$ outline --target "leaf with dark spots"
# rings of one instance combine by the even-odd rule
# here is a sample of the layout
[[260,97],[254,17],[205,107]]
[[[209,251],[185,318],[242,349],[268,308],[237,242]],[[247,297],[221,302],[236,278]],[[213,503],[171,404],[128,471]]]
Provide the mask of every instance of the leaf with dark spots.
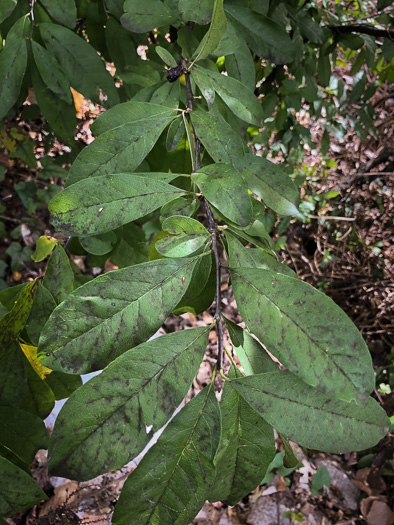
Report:
[[142,342],[154,334],[177,304],[187,289],[198,256],[194,258],[157,260],[110,272],[100,276],[75,290],[68,299],[56,308],[44,328],[39,342],[38,355],[42,363],[51,369],[68,373],[79,374],[101,369],[124,352]]
[[68,296],[73,290],[74,273],[73,272],[67,255],[64,249],[61,245],[57,245],[49,259],[43,281],[43,285],[50,293],[57,304],[59,304],[68,297]]
[[[264,477],[267,469],[275,454],[275,439],[272,427],[244,400],[233,386],[231,381],[227,381],[224,387],[220,405],[222,421],[222,437],[217,456],[215,461],[217,474],[212,492],[209,497],[209,501],[224,501],[231,505],[235,505],[246,494],[254,490]],[[243,377],[240,371],[232,366],[228,377],[233,378]]]
[[[93,378],[73,393],[59,414],[51,439],[49,450],[49,470],[56,475],[79,480],[86,480],[113,469],[121,467],[140,452],[150,440],[154,432],[163,426],[186,395],[204,355],[211,326],[205,326],[170,334],[156,338],[127,351],[108,366],[100,375]],[[151,432],[147,433],[147,428],[152,426]]]
[[283,364],[307,383],[330,395],[349,401],[364,399],[374,388],[374,374],[369,351],[358,330],[347,316],[331,299],[308,284],[288,276],[269,270],[250,268],[233,268],[230,272],[235,296],[239,310],[249,330],[253,333],[266,345],[268,350]]
[[173,524],[187,524],[191,522],[211,493],[215,476],[214,460],[221,434],[219,406],[215,395],[213,382],[187,404],[174,418],[165,429],[158,441],[145,455],[138,466],[131,474],[125,484],[116,506],[112,521],[113,525],[130,525],[130,515],[138,516],[138,524],[145,525],[154,523]]
[[330,398],[318,390],[305,383],[291,372],[283,371],[265,373],[234,380],[230,383],[251,406],[256,411],[263,416],[265,420],[279,432],[300,445],[309,448],[332,453],[342,453],[362,450],[372,447],[383,438],[387,431],[390,422],[384,411],[375,400],[369,397],[363,403],[347,402],[338,399]]
[[52,224],[59,230],[70,235],[95,235],[112,230],[146,215],[178,196],[183,196],[185,192],[163,181],[132,174],[125,174],[120,173],[91,177],[73,184],[55,196],[51,201],[49,207]]

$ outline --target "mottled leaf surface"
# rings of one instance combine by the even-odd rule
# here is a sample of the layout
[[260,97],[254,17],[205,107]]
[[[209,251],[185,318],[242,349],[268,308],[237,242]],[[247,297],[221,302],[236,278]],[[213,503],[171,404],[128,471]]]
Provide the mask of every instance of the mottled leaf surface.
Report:
[[245,182],[239,172],[229,164],[223,164],[217,163],[202,168],[197,172],[192,175],[192,181],[196,183],[206,199],[213,205],[226,217],[233,222],[242,226],[246,226],[252,221],[252,205]]
[[49,447],[49,470],[56,475],[79,480],[86,480],[113,469],[120,468],[142,450],[157,430],[163,426],[186,395],[205,353],[209,333],[211,325],[182,331],[153,339],[126,352],[109,365],[100,375],[93,378],[75,392],[66,403],[57,418]]
[[232,384],[249,404],[271,425],[279,432],[300,445],[309,448],[334,453],[342,453],[361,450],[374,446],[387,433],[389,421],[384,411],[375,400],[369,397],[362,403],[348,403],[339,399],[331,398],[307,384],[290,372],[266,372],[265,373],[234,380]]
[[268,350],[283,364],[306,382],[326,393],[348,401],[356,399],[364,399],[374,388],[374,376],[370,354],[358,330],[343,311],[328,297],[308,284],[288,276],[271,271],[251,268],[237,268],[230,271],[234,293],[238,307],[248,329],[252,332],[266,345]]
[[27,64],[27,49],[26,40],[20,40],[3,49],[0,53],[0,76],[1,80],[0,89],[0,119],[4,118],[17,100],[18,98]]
[[52,223],[56,229],[70,235],[95,235],[109,231],[146,215],[178,196],[184,195],[185,192],[162,181],[126,173],[118,173],[118,174],[104,175],[92,177],[76,182],[59,193],[51,200],[49,207]]
[[40,281],[34,294],[34,299],[32,308],[26,324],[26,329],[32,344],[37,345],[41,331],[47,320],[57,304],[51,293],[44,286]]
[[[264,477],[267,469],[275,455],[275,439],[273,429],[241,396],[238,391],[234,389],[231,382],[225,382],[220,405],[222,421],[222,438],[215,462],[217,474],[212,492],[209,497],[209,501],[224,501],[230,505],[235,505],[246,495],[256,488]],[[237,369],[232,368],[228,377],[244,377]]]
[[61,245],[57,245],[54,250],[49,259],[43,281],[43,285],[50,293],[57,304],[59,304],[66,299],[73,290],[74,274],[71,268],[70,262],[64,249]]
[[22,510],[30,508],[38,502],[48,499],[46,495],[29,474],[3,457],[0,457],[0,469],[1,473],[0,480],[0,515],[6,517],[12,516]]
[[44,365],[54,370],[77,374],[101,369],[125,351],[135,346],[154,334],[177,304],[188,287],[193,268],[198,258],[175,260],[169,259],[153,261],[110,272],[96,278],[74,291],[69,298],[56,308],[45,326],[40,339],[38,355]]
[[244,167],[243,176],[249,189],[263,200],[269,208],[282,215],[294,215],[298,211],[297,207],[299,199],[299,194],[297,188],[287,174],[277,165],[259,156],[251,155],[247,155],[244,159]]
[[174,215],[164,220],[162,224],[162,229],[171,235],[159,240],[155,245],[157,251],[167,257],[183,257],[191,254],[195,252],[205,244],[206,244],[210,237],[209,233],[203,225],[198,221],[189,217],[178,215]]
[[189,524],[201,508],[211,492],[215,474],[213,462],[219,443],[221,432],[219,406],[215,396],[213,385],[210,384],[188,403],[174,418],[166,428],[155,446],[150,449],[126,481],[116,507],[112,520],[113,525],[129,525],[131,512],[134,517],[135,525],[146,525],[154,523],[167,524]]
[[144,33],[167,24],[171,24],[177,20],[174,14],[164,3],[159,0],[145,0],[143,4],[138,0],[126,0],[124,3],[124,13],[121,18],[122,25],[128,30],[137,33]]

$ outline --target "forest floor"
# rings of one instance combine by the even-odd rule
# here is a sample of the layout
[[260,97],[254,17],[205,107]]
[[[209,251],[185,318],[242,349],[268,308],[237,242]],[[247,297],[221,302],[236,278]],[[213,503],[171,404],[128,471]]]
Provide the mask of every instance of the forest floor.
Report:
[[[308,203],[303,220],[292,220],[285,228],[278,220],[273,230],[281,258],[293,268],[299,277],[325,292],[346,312],[362,333],[370,349],[377,377],[375,395],[391,417],[394,413],[394,255],[393,232],[394,206],[394,147],[393,90],[383,86],[377,94],[374,103],[378,115],[376,138],[369,136],[362,143],[351,130],[343,142],[332,141],[329,154],[331,168],[327,167],[317,151],[306,150],[303,182],[301,192],[303,201]],[[347,524],[392,525],[394,521],[393,505],[394,501],[394,437],[390,434],[373,449],[354,454],[332,455],[296,448],[302,467],[294,470],[283,468],[281,445],[278,440],[278,453],[263,483],[233,508],[221,503],[206,504],[192,523],[196,525],[218,525],[284,525],[304,522],[312,525]],[[57,175],[43,179],[38,171],[0,152],[0,165],[4,167],[0,193],[0,231],[2,239],[0,247],[0,275],[4,280],[3,285],[13,286],[42,275],[46,263],[32,263],[30,256],[39,235],[54,233],[50,224],[44,195],[50,185],[62,184]],[[107,524],[122,486],[133,465],[84,483],[48,477],[45,451],[39,451],[33,466],[33,475],[50,496],[48,501],[7,522],[17,524],[40,525],[88,523]],[[190,314],[169,318],[162,328],[166,333],[188,326],[210,323],[214,310],[197,317]],[[209,380],[215,360],[215,336],[213,332],[209,350],[195,381],[190,395],[200,390]],[[79,109],[81,118],[79,140],[90,143],[89,125],[97,110],[84,101]],[[35,139],[40,138],[42,123],[38,120],[32,123],[15,121],[8,124]],[[241,323],[230,288],[223,285],[223,310]],[[70,256],[82,273],[97,275],[100,270],[88,267],[83,257]],[[55,142],[48,155],[67,159],[67,150]],[[314,475],[320,466],[325,466],[329,475],[320,486]],[[44,156],[43,134],[41,145],[34,150],[37,157]],[[319,128],[313,138],[319,144]],[[105,269],[113,269],[109,261]]]

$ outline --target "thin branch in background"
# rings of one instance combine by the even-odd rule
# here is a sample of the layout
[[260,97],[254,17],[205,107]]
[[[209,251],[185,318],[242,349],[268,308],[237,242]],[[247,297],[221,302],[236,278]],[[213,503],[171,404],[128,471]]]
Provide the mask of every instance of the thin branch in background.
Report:
[[334,33],[342,34],[351,33],[359,33],[366,34],[377,37],[388,38],[394,41],[394,30],[388,29],[378,29],[373,26],[365,24],[352,24],[348,25],[332,25],[326,26]]

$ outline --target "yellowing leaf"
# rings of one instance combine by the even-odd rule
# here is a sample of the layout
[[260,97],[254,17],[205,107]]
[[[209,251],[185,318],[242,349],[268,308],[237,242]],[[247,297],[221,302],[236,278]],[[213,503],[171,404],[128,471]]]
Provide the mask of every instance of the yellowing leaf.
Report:
[[77,118],[81,119],[83,115],[82,116],[82,111],[81,111],[85,100],[84,96],[71,87],[70,88],[74,102],[74,104],[77,114],[76,113]]
[[20,344],[21,348],[31,365],[34,370],[39,376],[43,381],[52,371],[52,370],[42,365],[37,358],[37,347],[32,346],[28,345]]
[[49,236],[43,235],[37,240],[36,244],[36,248],[34,253],[31,257],[35,262],[39,262],[43,260],[51,253],[53,249],[56,245],[58,241],[56,238]]

